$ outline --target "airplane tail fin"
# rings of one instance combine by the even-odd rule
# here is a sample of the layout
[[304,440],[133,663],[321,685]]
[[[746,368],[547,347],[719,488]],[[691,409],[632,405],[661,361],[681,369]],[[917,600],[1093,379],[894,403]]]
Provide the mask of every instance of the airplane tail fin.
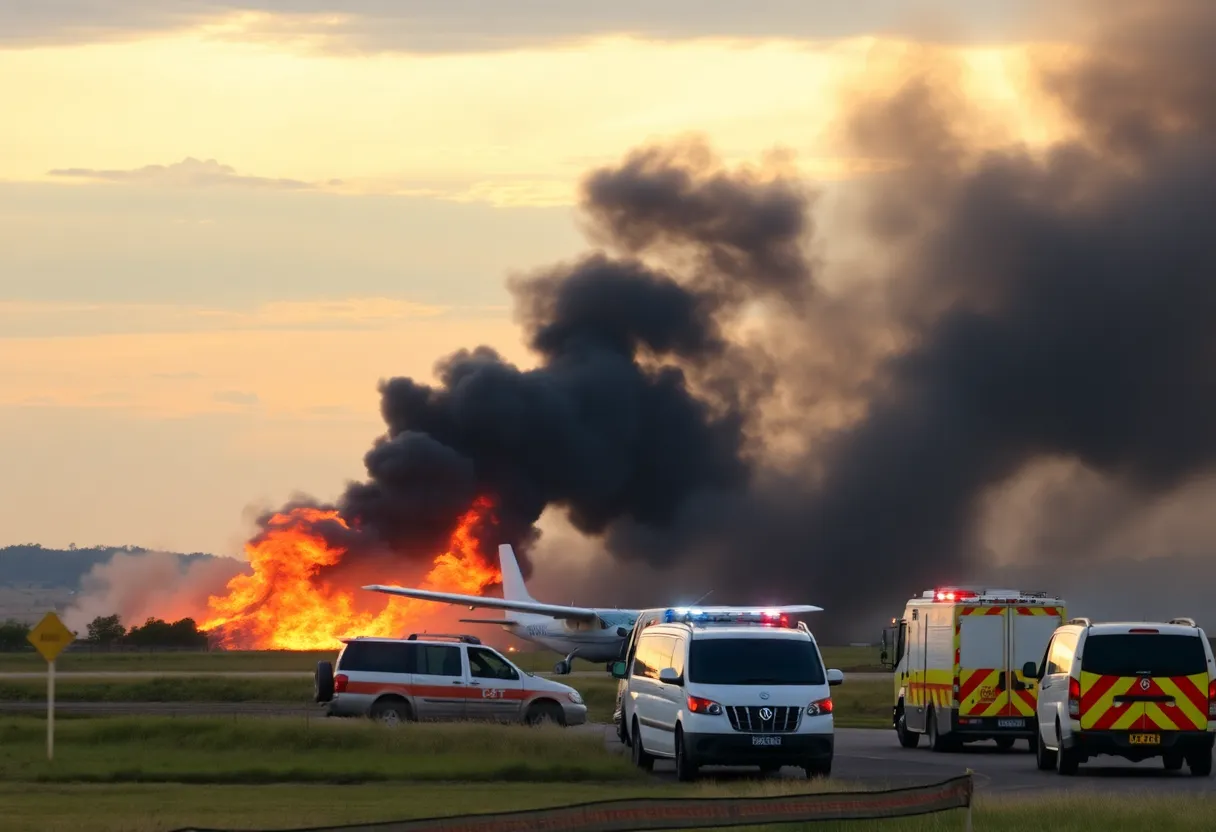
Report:
[[502,543],[499,547],[499,557],[503,583],[503,596],[505,600],[530,602],[534,600],[528,592],[514,553],[512,545]]

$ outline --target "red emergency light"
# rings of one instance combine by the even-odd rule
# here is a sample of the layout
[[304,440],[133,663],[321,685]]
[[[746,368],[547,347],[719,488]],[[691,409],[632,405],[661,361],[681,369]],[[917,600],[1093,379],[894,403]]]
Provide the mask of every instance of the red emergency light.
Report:
[[978,597],[978,593],[973,590],[969,590],[953,588],[938,588],[934,594],[934,601],[940,601],[951,602],[968,598],[973,598]]

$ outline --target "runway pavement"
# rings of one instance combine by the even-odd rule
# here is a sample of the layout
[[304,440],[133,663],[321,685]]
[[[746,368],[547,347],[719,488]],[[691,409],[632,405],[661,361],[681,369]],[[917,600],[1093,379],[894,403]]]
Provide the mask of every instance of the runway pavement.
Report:
[[[1081,790],[1112,793],[1140,789],[1153,793],[1166,791],[1216,794],[1216,777],[1192,777],[1185,766],[1181,772],[1165,772],[1159,759],[1134,764],[1114,758],[1098,758],[1082,765],[1079,774],[1071,778],[1038,770],[1025,742],[1020,741],[1014,749],[1003,753],[990,743],[975,744],[955,753],[933,753],[926,748],[904,749],[898,745],[892,730],[838,728],[833,777],[881,788],[936,782],[972,770],[978,792],[1004,795]],[[307,717],[312,722],[340,727],[353,721],[326,718],[319,706],[307,704],[296,706],[268,703],[56,703],[57,714],[205,716]],[[603,732],[606,749],[616,753],[625,753],[611,726],[592,724],[570,730]],[[0,712],[45,713],[45,702],[0,702]],[[705,769],[707,777],[755,777],[755,770]],[[675,779],[671,762],[658,761],[654,773],[662,779]],[[795,769],[784,769],[781,776],[795,778],[803,776]]]
[[[106,680],[168,678],[197,678],[201,677],[224,678],[290,678],[311,679],[314,671],[122,671],[56,671],[56,680]],[[22,671],[18,672],[0,672],[0,681],[28,679],[46,679],[46,671],[33,672]],[[890,673],[862,672],[845,674],[846,681],[853,680],[863,681],[881,679],[890,679]],[[604,677],[608,675],[605,671],[574,671],[566,676],[577,678]],[[548,672],[537,672],[537,676],[560,679],[565,677]]]

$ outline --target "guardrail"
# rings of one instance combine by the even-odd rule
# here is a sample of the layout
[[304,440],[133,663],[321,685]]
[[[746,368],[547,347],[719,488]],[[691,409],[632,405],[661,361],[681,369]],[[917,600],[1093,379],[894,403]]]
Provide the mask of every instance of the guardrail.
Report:
[[[531,810],[331,826],[306,827],[288,832],[533,832],[634,832],[757,826],[803,822],[893,819],[965,809],[964,828],[970,832],[973,784],[971,773],[932,784],[878,791],[796,794],[776,797],[728,798],[638,798],[602,801]],[[201,827],[187,827],[173,832],[238,832]]]

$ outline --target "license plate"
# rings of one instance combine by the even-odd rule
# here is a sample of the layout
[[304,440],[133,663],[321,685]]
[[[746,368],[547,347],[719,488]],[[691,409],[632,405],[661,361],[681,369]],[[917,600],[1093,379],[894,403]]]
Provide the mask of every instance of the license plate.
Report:
[[1159,745],[1161,741],[1161,734],[1134,733],[1129,735],[1129,743],[1135,745]]
[[998,719],[998,727],[1003,728],[1020,728],[1024,726],[1024,719]]
[[753,746],[781,746],[781,736],[753,736],[751,739]]

